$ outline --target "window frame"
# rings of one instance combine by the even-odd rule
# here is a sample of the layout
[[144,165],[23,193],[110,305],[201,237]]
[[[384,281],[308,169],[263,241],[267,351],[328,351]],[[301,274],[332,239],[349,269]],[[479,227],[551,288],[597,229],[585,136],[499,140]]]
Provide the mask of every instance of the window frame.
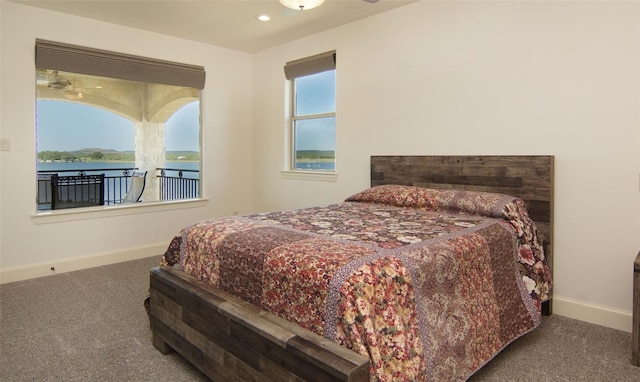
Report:
[[295,167],[296,157],[296,147],[295,143],[296,137],[296,122],[301,121],[319,119],[328,118],[332,118],[336,119],[336,111],[331,112],[299,115],[296,114],[297,107],[296,102],[297,98],[296,93],[296,82],[297,78],[291,80],[291,94],[293,95],[291,103],[291,110],[289,130],[291,144],[289,151],[290,160],[289,161],[289,167],[290,171],[306,171],[324,173],[337,172],[337,161],[334,156],[334,170],[318,169],[305,170],[301,169]]
[[[286,170],[281,171],[284,177],[298,179],[335,181],[337,176],[337,146],[334,150],[334,169],[304,169],[296,168],[296,123],[300,121],[328,118],[333,118],[335,121],[337,134],[337,120],[336,111],[320,113],[297,115],[297,89],[296,82],[299,78],[317,74],[329,71],[334,71],[337,75],[336,60],[336,51],[330,51],[306,58],[289,62],[285,66],[285,76],[288,81],[288,94],[290,95],[288,105],[287,137]],[[337,144],[337,136],[333,138]]]
[[[204,87],[206,74],[202,66],[193,65],[138,56],[45,40],[35,39],[36,82],[38,82],[40,70],[46,70],[67,72],[75,75],[136,82],[151,85],[167,85],[194,89],[198,93],[199,113],[198,141],[200,153],[203,153],[202,140],[202,91]],[[70,208],[55,210],[39,210],[37,204],[33,217],[69,215],[71,220],[76,220],[76,217],[97,214],[108,216],[121,214],[124,210],[141,208],[152,209],[174,209],[178,206],[207,204],[208,199],[204,194],[204,179],[202,157],[199,161],[199,176],[198,189],[196,198],[149,201],[127,205],[103,205],[95,207],[75,208]],[[35,101],[40,99],[38,94]],[[36,135],[38,127],[36,123]],[[36,175],[38,170],[36,165]]]

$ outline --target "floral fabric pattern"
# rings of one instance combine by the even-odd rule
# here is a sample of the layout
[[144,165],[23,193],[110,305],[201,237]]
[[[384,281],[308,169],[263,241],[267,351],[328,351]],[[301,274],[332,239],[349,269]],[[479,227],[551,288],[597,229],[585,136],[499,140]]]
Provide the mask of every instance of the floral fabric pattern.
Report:
[[440,190],[398,185],[383,185],[370,188],[347,198],[346,201],[356,201],[378,203],[394,206],[416,208],[425,208],[435,210],[443,209],[449,211],[506,219],[515,230],[520,244],[518,248],[519,263],[524,267],[523,280],[539,308],[540,303],[549,299],[551,287],[551,274],[550,269],[545,259],[541,237],[527,211],[524,201],[511,196],[502,194],[459,190]]
[[536,327],[540,321],[540,303],[549,296],[551,281],[539,234],[528,215],[523,202],[506,195],[448,190],[433,190],[402,186],[382,186],[369,189],[348,198],[345,202],[328,206],[209,220],[186,227],[175,237],[164,256],[164,263],[180,267],[192,275],[301,326],[369,357],[371,381],[398,381],[465,380],[513,340]]

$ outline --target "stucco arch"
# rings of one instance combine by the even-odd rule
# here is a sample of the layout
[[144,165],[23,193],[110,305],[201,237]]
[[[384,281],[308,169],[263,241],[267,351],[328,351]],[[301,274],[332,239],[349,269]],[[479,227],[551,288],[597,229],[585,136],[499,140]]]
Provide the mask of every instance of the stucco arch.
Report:
[[194,101],[199,100],[199,90],[194,88],[179,87],[156,84],[147,84],[148,88],[148,93],[146,111],[146,120],[150,122],[159,123],[166,123],[173,114],[184,106]]
[[61,89],[50,88],[47,81],[39,82],[37,88],[38,99],[59,100],[92,106],[115,113],[136,123],[141,122],[165,123],[178,110],[185,105],[199,99],[199,90],[194,88],[137,82],[63,72],[58,73],[71,83],[69,87]]

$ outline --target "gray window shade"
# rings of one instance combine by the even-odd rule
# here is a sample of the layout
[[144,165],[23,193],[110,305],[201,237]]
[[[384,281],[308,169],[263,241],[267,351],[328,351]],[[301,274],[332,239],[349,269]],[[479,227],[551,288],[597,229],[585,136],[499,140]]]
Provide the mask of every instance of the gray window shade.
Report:
[[205,72],[203,67],[148,58],[54,42],[36,39],[36,68],[58,70],[88,75],[116,78],[126,80],[190,87],[203,89],[205,82]]
[[286,79],[291,80],[296,78],[319,73],[330,70],[336,70],[336,51],[331,51],[309,57],[289,62],[286,63],[284,69]]

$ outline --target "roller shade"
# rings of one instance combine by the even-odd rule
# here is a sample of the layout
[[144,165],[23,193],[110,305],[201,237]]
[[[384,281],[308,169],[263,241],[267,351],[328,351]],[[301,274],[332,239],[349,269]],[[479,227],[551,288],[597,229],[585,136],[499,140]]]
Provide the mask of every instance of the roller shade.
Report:
[[82,74],[114,78],[126,80],[154,83],[203,89],[205,82],[205,74],[204,67],[154,59],[67,44],[37,39],[35,48],[36,68],[43,69],[58,70]]
[[330,70],[336,70],[336,51],[331,51],[309,57],[289,62],[286,63],[284,69],[286,79],[291,80],[296,78],[319,73]]

